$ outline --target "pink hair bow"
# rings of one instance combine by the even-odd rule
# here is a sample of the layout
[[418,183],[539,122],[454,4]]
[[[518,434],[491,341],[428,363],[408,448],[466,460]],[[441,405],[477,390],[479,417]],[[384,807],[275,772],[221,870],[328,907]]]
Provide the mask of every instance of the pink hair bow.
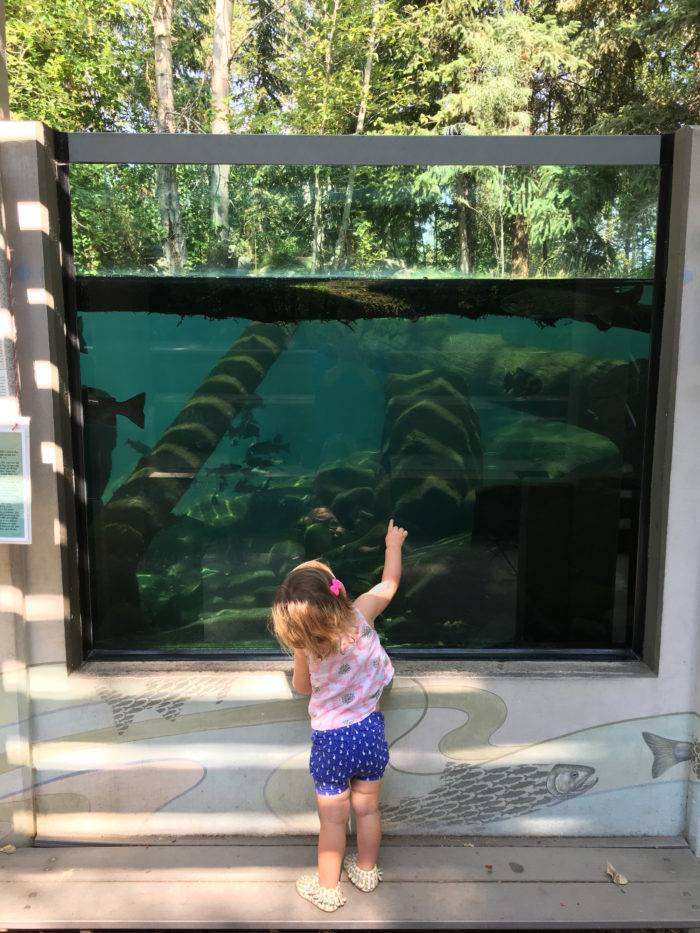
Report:
[[333,576],[329,586],[330,591],[337,599],[341,592],[342,585],[340,580],[334,577]]

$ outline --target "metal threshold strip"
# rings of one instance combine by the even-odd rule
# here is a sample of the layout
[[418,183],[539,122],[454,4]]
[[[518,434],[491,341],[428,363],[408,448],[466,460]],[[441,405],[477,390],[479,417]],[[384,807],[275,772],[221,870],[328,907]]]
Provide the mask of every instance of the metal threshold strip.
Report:
[[[509,660],[536,661],[540,660],[609,662],[614,661],[635,661],[640,659],[630,649],[600,648],[478,648],[473,649],[435,648],[389,648],[388,653],[396,660],[407,660],[504,661]],[[184,660],[284,660],[288,657],[278,649],[212,648],[147,649],[94,648],[87,657],[89,661]]]

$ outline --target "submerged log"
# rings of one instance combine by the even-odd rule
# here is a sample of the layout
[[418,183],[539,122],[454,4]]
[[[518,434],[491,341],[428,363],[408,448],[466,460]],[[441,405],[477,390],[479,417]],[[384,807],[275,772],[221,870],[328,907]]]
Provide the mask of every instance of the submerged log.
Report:
[[526,317],[541,326],[553,326],[563,318],[587,322],[602,330],[617,327],[649,332],[652,306],[641,303],[645,282],[637,280],[536,280],[402,279],[239,277],[80,276],[77,285],[78,310],[82,313],[101,311],[151,312],[183,316],[200,315],[211,319],[240,318],[270,323],[315,320],[350,322],[363,319],[391,318],[415,320],[428,316],[445,314],[476,320],[485,316]]
[[482,481],[483,467],[479,419],[470,402],[468,385],[456,374],[424,370],[410,375],[392,374],[387,377],[385,388],[385,416],[377,497],[386,504],[386,511],[415,532],[419,539],[441,537],[464,530],[467,523],[466,497]]
[[93,586],[100,636],[108,636],[129,628],[140,620],[139,595],[136,573],[140,561],[154,536],[167,525],[174,507],[196,479],[198,472],[216,448],[234,419],[245,409],[261,402],[255,391],[272,365],[287,346],[294,329],[287,326],[253,324],[244,331],[208,374],[150,452],[141,458],[132,473],[98,514],[95,521],[94,544],[98,557]]

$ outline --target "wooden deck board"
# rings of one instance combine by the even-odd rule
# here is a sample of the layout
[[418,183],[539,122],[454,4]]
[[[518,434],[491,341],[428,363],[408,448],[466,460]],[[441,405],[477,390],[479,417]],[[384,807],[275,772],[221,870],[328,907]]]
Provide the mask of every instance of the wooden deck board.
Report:
[[[381,854],[386,880],[372,896],[359,893],[345,880],[348,904],[329,917],[297,897],[293,883],[300,871],[313,865],[314,847],[308,839],[304,845],[54,847],[25,849],[0,857],[0,929],[193,929],[530,929],[563,928],[619,929],[700,927],[700,863],[687,848],[479,846],[445,847],[389,846]],[[608,860],[631,881],[623,889],[613,885],[604,874]]]
[[[99,882],[108,874],[113,881],[127,882],[142,881],[146,871],[150,881],[217,882],[294,881],[301,871],[313,868],[317,850],[307,841],[306,846],[278,847],[89,847],[54,849],[19,849],[10,860],[0,858],[0,883],[8,875],[14,881]],[[438,852],[432,847],[428,858],[424,847],[414,846],[384,848],[381,861],[386,879],[395,882],[421,881],[426,882],[606,882],[605,867],[609,861],[632,882],[700,880],[700,863],[688,849],[610,849],[606,847],[580,849],[552,847],[545,849],[522,847],[445,847]]]

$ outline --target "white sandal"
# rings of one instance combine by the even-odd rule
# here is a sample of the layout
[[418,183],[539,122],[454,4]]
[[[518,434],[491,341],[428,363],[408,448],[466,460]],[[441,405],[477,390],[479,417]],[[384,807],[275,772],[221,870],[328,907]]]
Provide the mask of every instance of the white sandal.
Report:
[[343,864],[349,879],[358,889],[366,893],[373,891],[383,879],[382,872],[377,865],[368,870],[359,868],[357,864],[357,853],[351,853],[345,857]]
[[347,899],[343,894],[339,882],[335,888],[322,887],[319,882],[318,873],[301,876],[296,883],[296,888],[299,895],[310,902],[323,911],[332,912],[345,904]]

